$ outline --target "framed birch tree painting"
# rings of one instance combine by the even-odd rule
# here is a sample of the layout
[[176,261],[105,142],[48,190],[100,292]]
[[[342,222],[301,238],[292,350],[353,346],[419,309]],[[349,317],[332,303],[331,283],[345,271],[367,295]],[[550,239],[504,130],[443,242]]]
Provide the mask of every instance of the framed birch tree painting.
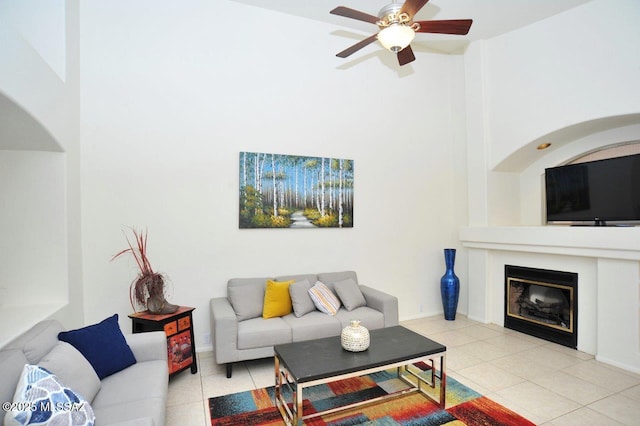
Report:
[[277,154],[246,152],[240,152],[239,165],[240,180],[239,203],[239,228],[353,228],[353,196],[354,180],[353,161],[346,159],[297,156]]

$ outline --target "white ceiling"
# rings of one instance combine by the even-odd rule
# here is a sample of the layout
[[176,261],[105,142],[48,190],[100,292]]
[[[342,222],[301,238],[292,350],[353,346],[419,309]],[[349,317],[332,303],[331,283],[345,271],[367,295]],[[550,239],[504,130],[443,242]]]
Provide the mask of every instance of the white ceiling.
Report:
[[[416,15],[415,20],[473,19],[473,24],[468,35],[464,36],[428,34],[418,34],[411,46],[426,49],[450,53],[461,52],[471,41],[491,38],[544,19],[585,3],[591,0],[430,0]],[[334,33],[334,35],[345,37],[345,48],[350,45],[377,31],[377,27],[371,24],[339,16],[332,15],[328,12],[338,6],[344,6],[374,15],[385,5],[394,2],[393,0],[232,0],[240,3],[314,20],[333,24],[347,30]]]

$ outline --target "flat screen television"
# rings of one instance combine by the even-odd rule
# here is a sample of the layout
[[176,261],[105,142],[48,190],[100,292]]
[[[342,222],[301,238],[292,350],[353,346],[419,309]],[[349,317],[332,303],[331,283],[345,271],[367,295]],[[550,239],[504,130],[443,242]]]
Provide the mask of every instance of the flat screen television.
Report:
[[546,218],[548,223],[569,222],[576,224],[597,225],[635,224],[640,223],[640,154],[626,156],[550,168],[545,169],[546,209]]

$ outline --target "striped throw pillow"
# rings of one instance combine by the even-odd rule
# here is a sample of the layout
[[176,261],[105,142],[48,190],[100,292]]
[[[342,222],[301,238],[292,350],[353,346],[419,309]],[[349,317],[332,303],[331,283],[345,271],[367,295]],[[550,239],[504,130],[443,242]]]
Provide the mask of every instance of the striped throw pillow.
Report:
[[323,283],[319,281],[312,287],[308,291],[308,292],[316,307],[319,310],[330,315],[335,315],[340,307],[341,303],[337,296]]

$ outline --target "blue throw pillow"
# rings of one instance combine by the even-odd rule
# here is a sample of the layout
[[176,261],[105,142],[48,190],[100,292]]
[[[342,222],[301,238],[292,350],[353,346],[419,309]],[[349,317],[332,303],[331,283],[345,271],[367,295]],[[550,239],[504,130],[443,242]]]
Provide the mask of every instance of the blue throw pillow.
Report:
[[118,313],[96,324],[79,329],[61,332],[57,335],[59,340],[69,343],[82,353],[92,366],[101,380],[108,376],[124,369],[136,363],[136,360],[121,331],[118,322]]

